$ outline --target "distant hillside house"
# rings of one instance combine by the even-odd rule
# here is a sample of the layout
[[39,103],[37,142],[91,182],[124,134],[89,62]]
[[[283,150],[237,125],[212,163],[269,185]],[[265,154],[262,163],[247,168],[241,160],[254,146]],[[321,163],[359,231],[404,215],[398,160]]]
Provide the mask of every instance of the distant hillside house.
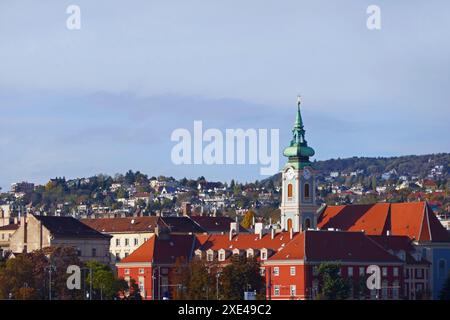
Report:
[[21,220],[20,226],[17,230],[11,237],[10,242],[10,250],[14,253],[30,252],[44,248],[54,246],[69,246],[76,249],[81,261],[85,261],[94,260],[103,263],[109,263],[109,248],[110,236],[101,233],[91,228],[72,217],[64,217],[29,215]]

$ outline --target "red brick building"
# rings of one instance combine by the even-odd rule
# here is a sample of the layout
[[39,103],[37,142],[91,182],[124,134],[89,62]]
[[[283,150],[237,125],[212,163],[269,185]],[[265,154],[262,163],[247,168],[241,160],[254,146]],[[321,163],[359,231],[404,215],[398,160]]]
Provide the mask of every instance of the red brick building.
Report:
[[118,276],[129,282],[133,278],[139,286],[140,292],[144,299],[157,300],[161,300],[169,292],[171,284],[170,279],[178,257],[187,261],[191,259],[197,243],[196,235],[169,234],[167,233],[157,233],[131,254],[116,264],[118,272]]
[[117,264],[119,276],[127,280],[136,279],[144,299],[162,299],[175,285],[171,280],[177,258],[183,258],[187,261],[195,257],[202,258],[209,262],[215,262],[223,266],[229,263],[231,256],[235,254],[255,257],[261,263],[261,272],[266,282],[266,299],[314,299],[319,291],[319,283],[315,269],[323,262],[338,263],[341,267],[341,275],[352,280],[355,285],[366,279],[366,270],[369,265],[377,264],[382,269],[382,280],[387,291],[368,293],[368,298],[398,299],[404,291],[403,270],[405,263],[394,254],[392,254],[377,242],[361,232],[319,231],[309,230],[301,233],[285,232],[274,233],[274,231],[265,234],[262,228],[258,233],[248,234],[176,235],[165,234],[155,235],[129,256]]

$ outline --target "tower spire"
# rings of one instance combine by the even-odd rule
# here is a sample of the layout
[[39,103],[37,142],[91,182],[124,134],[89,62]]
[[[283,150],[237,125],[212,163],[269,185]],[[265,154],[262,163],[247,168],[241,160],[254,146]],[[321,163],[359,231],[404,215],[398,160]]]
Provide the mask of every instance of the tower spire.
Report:
[[303,129],[303,123],[301,115],[300,107],[301,103],[301,97],[299,94],[297,97],[297,104],[298,108],[295,122],[294,127],[295,128]]
[[309,147],[305,138],[305,132],[300,108],[301,102],[301,97],[299,94],[297,97],[297,110],[295,122],[292,131],[293,136],[291,141],[289,147],[285,148],[283,154],[288,157],[290,161],[299,161],[299,164],[302,165],[310,163],[308,158],[314,155],[314,150],[310,147]]

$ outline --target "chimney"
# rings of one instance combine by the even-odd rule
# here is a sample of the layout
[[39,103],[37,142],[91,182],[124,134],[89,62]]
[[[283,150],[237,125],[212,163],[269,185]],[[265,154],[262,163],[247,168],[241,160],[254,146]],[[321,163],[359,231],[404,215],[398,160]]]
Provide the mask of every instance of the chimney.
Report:
[[191,216],[192,207],[190,202],[183,202],[182,205],[182,212],[183,216]]
[[261,239],[262,238],[264,229],[263,228],[263,223],[261,222],[257,222],[259,223],[255,223],[255,234],[259,235],[259,239]]
[[230,225],[229,238],[230,242],[235,234],[238,235],[239,229],[238,231],[238,226],[237,222],[231,222]]
[[293,237],[293,228],[290,228],[289,232],[290,238],[291,240]]
[[253,214],[252,221],[252,225],[255,229],[255,217]]
[[271,239],[274,239],[275,235],[275,229],[271,228]]

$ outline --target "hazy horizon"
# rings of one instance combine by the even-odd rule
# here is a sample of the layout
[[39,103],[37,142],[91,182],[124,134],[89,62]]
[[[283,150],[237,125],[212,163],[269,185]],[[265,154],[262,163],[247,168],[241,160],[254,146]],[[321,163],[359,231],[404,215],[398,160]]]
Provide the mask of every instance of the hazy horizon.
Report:
[[[291,139],[291,129],[295,118],[297,93],[303,96],[302,112],[308,144],[316,150],[315,159],[322,160],[334,158],[392,156],[450,152],[450,41],[450,3],[446,1],[340,1],[245,1],[210,2],[202,0],[161,2],[137,0],[132,4],[115,1],[58,1],[4,0],[0,4],[0,185],[5,192],[13,182],[26,181],[42,183],[53,177],[86,177],[101,173],[123,173],[130,169],[153,175],[195,178],[202,175],[211,180],[254,181],[264,179],[259,173],[260,165],[174,165],[171,160],[171,132],[178,128],[192,129],[194,120],[202,120],[206,128],[229,129],[280,129],[280,168],[284,162],[281,152]],[[67,6],[75,4],[81,8],[81,30],[66,29]],[[367,7],[373,3],[381,8],[381,30],[367,30]]]

